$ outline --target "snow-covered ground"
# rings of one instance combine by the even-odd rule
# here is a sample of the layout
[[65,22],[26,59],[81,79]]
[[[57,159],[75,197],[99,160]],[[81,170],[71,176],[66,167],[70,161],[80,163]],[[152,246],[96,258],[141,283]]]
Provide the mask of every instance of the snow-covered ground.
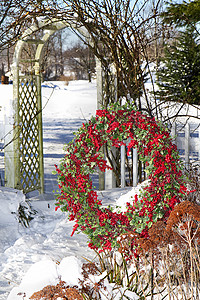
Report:
[[[30,205],[37,213],[27,229],[18,223],[16,211],[19,203],[24,203],[25,197],[20,191],[0,187],[0,300],[15,300],[27,299],[33,292],[41,289],[48,284],[56,284],[60,278],[71,284],[77,284],[77,277],[80,277],[80,264],[85,258],[94,259],[94,253],[87,246],[87,238],[82,234],[71,236],[73,222],[67,222],[65,214],[59,211],[55,212],[54,205],[54,197],[52,191],[57,189],[56,181],[56,177],[51,174],[54,169],[54,164],[58,163],[63,154],[63,145],[68,142],[73,138],[73,132],[77,130],[82,124],[86,120],[95,114],[96,106],[96,84],[85,81],[74,81],[67,86],[61,82],[44,83],[42,88],[43,100],[43,124],[44,146],[45,182],[45,194],[40,196],[36,195],[30,195]],[[3,117],[7,110],[9,102],[12,96],[12,85],[0,85],[0,105],[2,109],[0,113],[0,147],[2,147],[3,127]],[[117,189],[106,191],[100,195],[102,197],[105,204],[115,204],[122,194],[126,194],[130,189]],[[3,153],[0,151],[0,175],[3,175]],[[124,201],[128,201],[128,197]],[[61,262],[58,266],[57,262]]]

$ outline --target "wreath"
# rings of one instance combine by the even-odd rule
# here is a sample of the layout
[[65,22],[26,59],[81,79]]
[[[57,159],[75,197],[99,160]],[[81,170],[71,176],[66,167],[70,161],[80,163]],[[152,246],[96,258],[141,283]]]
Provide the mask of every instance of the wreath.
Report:
[[[65,155],[54,173],[58,175],[58,180],[59,194],[56,195],[56,211],[59,207],[62,211],[68,212],[69,220],[75,221],[72,234],[76,231],[81,231],[87,235],[89,239],[89,247],[93,249],[101,251],[110,250],[117,246],[117,239],[120,235],[129,231],[133,231],[140,234],[141,237],[148,237],[148,229],[156,222],[161,219],[167,219],[176,204],[180,202],[187,192],[177,149],[170,135],[168,130],[162,123],[157,121],[153,118],[132,109],[127,109],[126,107],[116,108],[113,107],[107,110],[96,110],[96,117],[93,117],[76,132],[74,140],[65,146]],[[109,146],[119,147],[125,144],[124,140],[128,140],[127,151],[133,148],[137,148],[139,158],[145,165],[145,170],[149,180],[149,184],[127,204],[127,208],[125,212],[109,207],[103,207],[101,202],[98,198],[97,192],[93,189],[90,175],[95,172],[97,167],[103,172],[109,167],[100,149],[106,144]]]

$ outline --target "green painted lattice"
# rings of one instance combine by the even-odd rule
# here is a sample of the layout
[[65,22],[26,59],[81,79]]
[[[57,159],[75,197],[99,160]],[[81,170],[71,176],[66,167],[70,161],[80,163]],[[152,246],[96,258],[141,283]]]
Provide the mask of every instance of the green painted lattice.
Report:
[[[41,68],[40,64],[43,56],[43,48],[48,40],[56,31],[66,27],[72,27],[85,37],[90,42],[90,37],[85,27],[76,24],[76,19],[71,21],[71,16],[68,22],[63,22],[56,19],[42,19],[25,30],[22,36],[16,44],[13,59],[12,69],[13,77],[13,88],[12,115],[8,122],[8,131],[5,135],[5,182],[7,187],[11,187],[17,189],[21,189],[25,193],[36,190],[44,194],[44,174],[43,151],[41,93]],[[98,102],[99,109],[102,105],[102,85],[101,66],[99,63],[99,71],[97,88]],[[39,32],[40,39],[35,39],[35,32]],[[20,76],[25,69],[28,75]],[[30,53],[32,55],[26,55]]]
[[18,109],[18,120],[19,128],[20,132],[18,141],[19,143],[18,150],[19,148],[19,176],[20,180],[18,188],[23,190],[25,194],[26,193],[41,188],[40,179],[40,159],[39,136],[39,120],[38,99],[37,76],[33,75],[29,76],[19,76],[19,86]]

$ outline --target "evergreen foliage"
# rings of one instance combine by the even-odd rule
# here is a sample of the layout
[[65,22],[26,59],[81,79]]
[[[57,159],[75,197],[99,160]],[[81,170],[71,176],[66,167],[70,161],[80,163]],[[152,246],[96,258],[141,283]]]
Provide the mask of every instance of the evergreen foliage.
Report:
[[198,42],[198,35],[196,31],[192,28],[188,27],[185,31],[181,32],[178,38],[171,44],[165,45],[165,54],[161,61],[161,66],[157,72],[157,83],[159,87],[157,94],[160,100],[169,101],[173,101],[186,103],[193,104],[200,104],[200,84],[199,86],[200,78],[200,46]]
[[169,23],[174,23],[180,26],[184,26],[190,24],[195,24],[200,21],[200,0],[195,0],[197,1],[192,1],[188,3],[187,2],[176,4],[178,3],[174,4],[175,3],[170,4],[166,11],[166,12],[163,13],[163,16],[166,22]]

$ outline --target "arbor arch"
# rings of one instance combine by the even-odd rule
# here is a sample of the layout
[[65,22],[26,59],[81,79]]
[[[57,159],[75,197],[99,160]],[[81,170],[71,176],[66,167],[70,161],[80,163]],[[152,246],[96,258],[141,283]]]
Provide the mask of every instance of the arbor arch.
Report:
[[[52,35],[57,31],[66,27],[70,27],[77,30],[86,40],[90,44],[90,37],[87,31],[84,27],[73,21],[65,22],[54,19],[50,21],[42,19],[26,30],[16,45],[13,58],[12,72],[13,76],[13,99],[11,105],[11,111],[9,119],[9,124],[7,124],[5,143],[5,180],[6,186],[22,190],[25,194],[34,190],[39,190],[42,194],[44,191],[44,174],[43,151],[42,118],[41,89],[41,78],[42,74],[41,65],[42,55],[45,44]],[[100,63],[97,59],[97,107],[100,107],[102,100],[102,91],[101,68]],[[34,49],[32,57],[23,58],[23,49],[28,45]],[[27,67],[25,76],[21,74],[20,68],[23,62]],[[40,32],[40,38],[33,37],[36,32]]]

